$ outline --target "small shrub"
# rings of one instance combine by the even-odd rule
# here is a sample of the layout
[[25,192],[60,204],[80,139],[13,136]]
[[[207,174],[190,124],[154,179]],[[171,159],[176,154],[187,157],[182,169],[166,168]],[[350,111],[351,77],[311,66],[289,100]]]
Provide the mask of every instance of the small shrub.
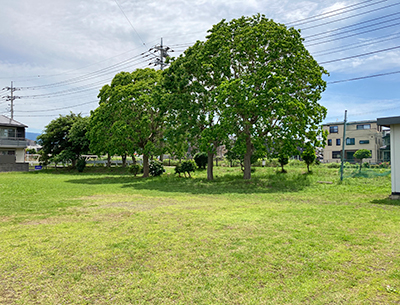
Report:
[[180,169],[185,175],[185,177],[187,172],[189,176],[189,178],[191,177],[190,172],[194,172],[196,168],[196,163],[192,160],[186,160],[181,163]]
[[137,164],[133,164],[128,168],[129,172],[135,176],[140,173],[143,172],[143,167],[139,164],[135,163]]
[[182,165],[178,163],[175,167],[175,174],[176,174],[180,175],[178,176],[181,177],[181,173],[183,173],[181,166]]
[[253,168],[254,167],[262,167],[262,161],[264,160],[260,159],[258,159],[253,163],[251,164]]
[[390,168],[390,163],[388,162],[383,162],[379,164],[379,168]]
[[339,163],[330,163],[326,166],[329,168],[340,168],[341,166],[341,164]]
[[164,166],[177,166],[175,165],[179,164],[179,160],[169,159],[165,159],[162,161],[163,165]]
[[370,168],[370,164],[368,162],[364,162],[362,165],[362,167],[366,168]]
[[278,167],[280,165],[278,159],[276,158],[274,158],[268,161],[270,162],[266,164],[266,166],[271,167]]
[[303,165],[303,164],[300,160],[292,159],[294,160],[290,160],[288,166],[293,167],[302,167]]
[[198,168],[202,168],[205,169],[207,165],[208,161],[208,154],[204,152],[197,152],[194,156],[194,160]]
[[78,172],[83,172],[84,168],[85,170],[86,165],[86,161],[83,159],[79,159],[76,164],[76,169],[77,167]]
[[165,171],[161,162],[160,161],[152,160],[154,161],[150,161],[149,166],[149,174],[152,176],[158,176],[162,175]]

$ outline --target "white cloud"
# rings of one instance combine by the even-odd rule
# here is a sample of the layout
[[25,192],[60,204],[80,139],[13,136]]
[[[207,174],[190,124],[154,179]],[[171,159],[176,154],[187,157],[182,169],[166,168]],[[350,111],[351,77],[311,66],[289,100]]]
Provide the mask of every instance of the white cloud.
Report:
[[[182,51],[187,45],[205,37],[207,30],[222,19],[230,19],[261,13],[278,22],[290,24],[295,21],[357,3],[359,1],[311,0],[302,1],[290,0],[275,1],[271,0],[250,0],[246,1],[234,0],[167,0],[163,1],[149,0],[117,0],[134,29],[129,23],[114,0],[14,0],[2,5],[2,18],[0,18],[0,88],[10,85],[10,81],[14,80],[18,86],[35,86],[58,82],[106,68],[140,54],[164,38],[164,44],[173,46],[178,51]],[[400,51],[393,51],[324,65],[331,74],[330,79],[350,78],[385,71],[398,69],[400,65]],[[20,101],[15,109],[40,110],[44,106],[49,109],[87,102],[96,98],[100,84],[97,89],[80,94],[54,98],[49,100],[39,99]],[[82,86],[101,81],[108,82],[119,69],[127,70],[146,65],[144,61],[140,65],[126,64],[118,67],[107,75],[102,75],[97,78],[84,80],[81,83],[34,92],[45,93],[71,89],[78,85]],[[341,39],[309,47],[312,52],[320,51],[342,46],[352,42],[378,37],[396,29],[392,28],[383,33],[379,32],[354,37],[347,40]],[[315,56],[319,62],[363,53],[394,45],[399,42],[394,41],[356,49],[338,52],[322,57]],[[303,31],[302,36],[308,36],[358,22],[373,16],[367,15]],[[21,117],[21,121],[36,129],[41,129],[50,121],[52,117]],[[331,88],[322,101],[328,108],[330,113],[336,111],[336,99],[342,95],[330,93],[338,89]],[[344,106],[354,104],[356,109],[364,101],[353,97],[361,94],[355,85],[351,96]],[[97,105],[87,105],[71,109],[75,112],[88,112]],[[399,96],[398,88],[389,90],[382,90],[382,94]],[[5,104],[0,102],[0,113],[5,113]],[[18,94],[33,94],[29,91],[22,91]],[[317,25],[318,23],[308,23],[306,27]],[[388,0],[387,4],[394,3],[394,0]],[[377,14],[384,15],[385,10]]]

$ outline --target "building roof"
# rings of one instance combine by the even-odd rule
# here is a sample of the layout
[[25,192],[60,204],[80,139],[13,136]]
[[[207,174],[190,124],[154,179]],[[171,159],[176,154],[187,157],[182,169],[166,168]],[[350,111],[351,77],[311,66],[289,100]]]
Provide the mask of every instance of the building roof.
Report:
[[397,117],[392,117],[378,118],[377,121],[378,125],[387,126],[385,127],[390,127],[390,125],[399,124],[400,124],[400,116],[395,116]]
[[[378,121],[376,120],[363,120],[359,121],[348,121],[346,125],[363,124],[371,123],[375,123]],[[336,125],[343,125],[344,123],[344,121],[341,121],[337,122],[331,122],[323,124],[323,126]]]
[[3,115],[0,115],[0,126],[5,126],[22,127],[29,127],[13,119],[7,117]]

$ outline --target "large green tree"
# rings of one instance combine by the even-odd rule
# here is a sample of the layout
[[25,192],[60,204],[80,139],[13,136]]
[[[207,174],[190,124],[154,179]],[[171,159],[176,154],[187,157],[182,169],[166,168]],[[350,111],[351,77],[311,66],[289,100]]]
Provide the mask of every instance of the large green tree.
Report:
[[125,154],[134,155],[135,151],[139,153],[143,154],[143,177],[149,177],[149,156],[161,153],[160,149],[163,138],[163,132],[165,108],[163,102],[163,93],[160,85],[161,81],[161,71],[157,71],[153,69],[145,68],[147,69],[138,69],[131,73],[125,72],[121,72],[116,75],[110,85],[105,85],[101,90],[99,96],[102,107],[107,109],[105,113],[112,116],[110,123],[107,117],[103,117],[106,123],[101,126],[107,125],[111,126],[106,130],[110,137],[110,147],[112,147],[112,152],[121,155]]
[[42,146],[42,155],[41,159],[46,162],[49,160],[53,160],[57,162],[71,162],[73,167],[75,167],[76,162],[82,154],[89,152],[89,140],[86,135],[88,128],[89,119],[78,114],[78,115],[71,113],[65,116],[60,115],[59,118],[52,120],[45,128],[44,132],[37,139],[38,144]]
[[321,130],[320,124],[326,115],[326,109],[318,103],[326,86],[321,76],[326,72],[313,58],[304,46],[299,31],[267,19],[262,15],[256,15],[252,17],[243,17],[227,22],[223,20],[212,28],[206,42],[210,46],[207,50],[209,58],[217,58],[227,69],[226,79],[218,86],[218,98],[221,111],[220,116],[229,128],[230,132],[235,135],[238,141],[242,141],[246,148],[244,159],[244,179],[251,179],[251,157],[256,148],[264,147],[266,154],[273,152],[274,144],[279,139],[293,139],[293,147],[298,143],[310,140],[314,143],[318,142],[317,135]]

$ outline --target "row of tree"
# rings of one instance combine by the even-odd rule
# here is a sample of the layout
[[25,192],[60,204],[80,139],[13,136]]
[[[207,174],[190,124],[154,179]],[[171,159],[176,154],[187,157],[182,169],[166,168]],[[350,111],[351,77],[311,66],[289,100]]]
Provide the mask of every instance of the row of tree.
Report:
[[[213,180],[213,158],[219,146],[225,145],[230,153],[244,162],[244,179],[250,179],[252,158],[293,155],[305,145],[313,147],[322,145],[319,135],[323,134],[321,124],[326,115],[326,109],[318,103],[327,84],[321,78],[326,72],[312,57],[304,46],[299,31],[267,19],[262,14],[249,17],[242,17],[228,22],[224,20],[213,26],[204,42],[198,41],[180,56],[169,60],[170,67],[162,71],[139,69],[131,73],[125,72],[118,73],[109,85],[105,85],[99,92],[99,107],[92,112],[89,119],[71,115],[78,122],[87,123],[86,133],[91,153],[98,154],[119,155],[124,157],[142,154],[144,177],[148,176],[148,161],[151,156],[167,153],[182,158],[189,147],[208,154],[207,178]],[[85,141],[75,141],[72,127],[68,147],[59,146],[52,150],[45,149],[45,153],[53,155],[63,151],[69,154],[74,152],[75,144],[86,145]],[[50,132],[49,125],[39,141],[45,147],[46,134]]]

